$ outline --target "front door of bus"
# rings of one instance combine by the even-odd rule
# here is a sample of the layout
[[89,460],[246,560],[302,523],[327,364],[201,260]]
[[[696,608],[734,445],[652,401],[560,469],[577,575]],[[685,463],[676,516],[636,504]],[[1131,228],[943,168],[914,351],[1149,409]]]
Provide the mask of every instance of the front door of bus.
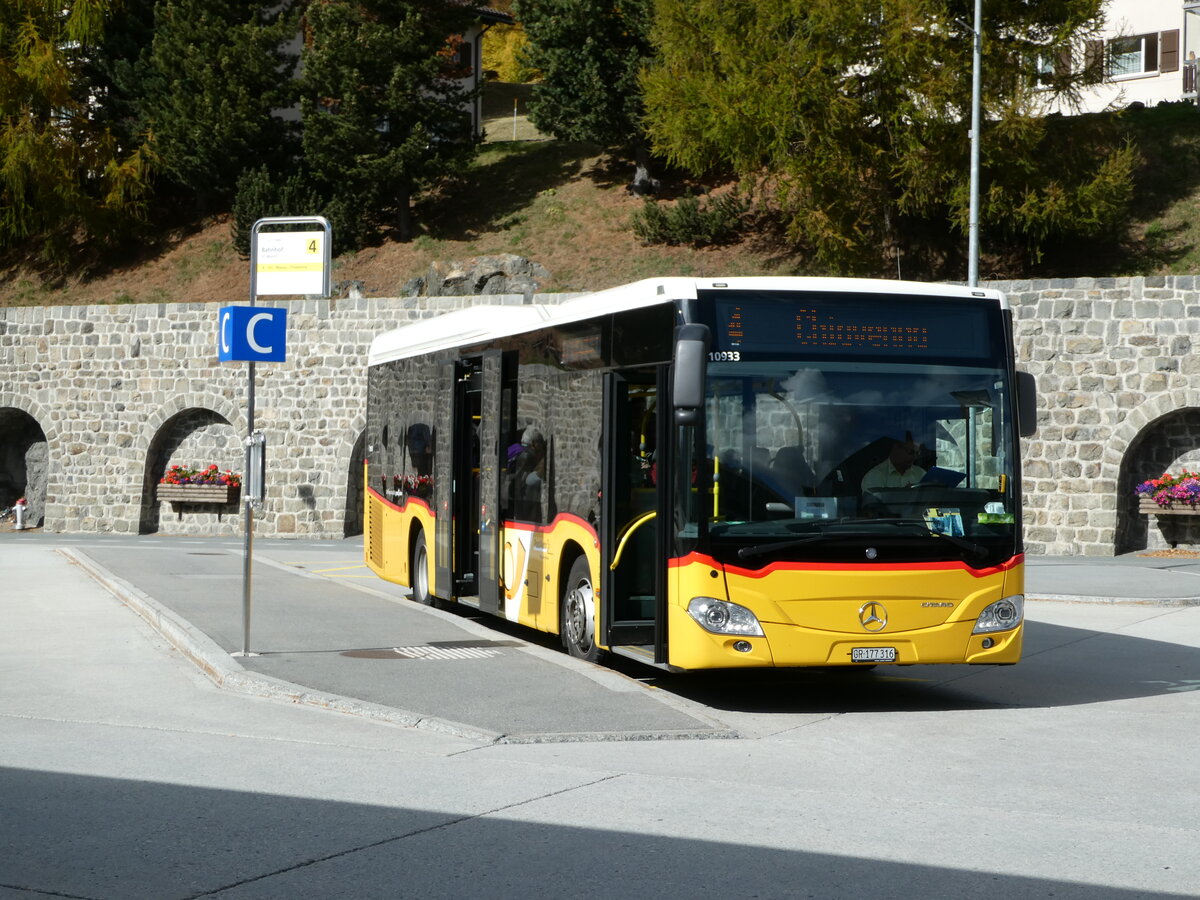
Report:
[[605,382],[602,516],[601,631],[605,645],[659,664],[666,661],[665,594],[665,554],[661,542],[665,488],[658,476],[660,447],[670,444],[661,440],[659,398],[665,395],[658,370],[648,369],[609,374]]
[[501,381],[501,354],[488,352],[482,356],[460,360],[454,364],[454,386],[452,408],[449,412],[451,462],[453,485],[450,516],[439,518],[439,558],[446,547],[451,564],[448,581],[453,584],[455,598],[490,612],[499,611],[498,550],[499,520],[499,471],[498,460]]

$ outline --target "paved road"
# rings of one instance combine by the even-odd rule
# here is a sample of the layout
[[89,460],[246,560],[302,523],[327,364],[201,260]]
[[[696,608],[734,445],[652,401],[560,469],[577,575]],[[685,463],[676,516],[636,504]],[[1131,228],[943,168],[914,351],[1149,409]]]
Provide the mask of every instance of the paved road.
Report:
[[490,737],[403,725],[219,689],[145,623],[52,546],[4,542],[0,553],[0,898],[367,897],[617,897],[646,892],[665,897],[1043,897],[1112,899],[1200,896],[1200,826],[1195,815],[1200,773],[1200,608],[1126,604],[1032,603],[1029,649],[1022,665],[1003,669],[905,669],[848,681],[817,674],[648,684],[632,677],[628,697],[674,693],[667,710],[704,716],[740,737],[715,740],[650,740],[500,743]]

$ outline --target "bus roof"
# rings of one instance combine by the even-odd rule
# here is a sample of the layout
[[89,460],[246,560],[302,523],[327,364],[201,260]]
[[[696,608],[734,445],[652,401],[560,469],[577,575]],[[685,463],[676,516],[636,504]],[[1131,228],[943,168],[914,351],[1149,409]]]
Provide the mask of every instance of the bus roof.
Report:
[[372,365],[458,347],[487,342],[494,339],[588,319],[595,316],[617,313],[684,299],[695,299],[700,290],[736,290],[900,294],[955,298],[990,298],[1007,308],[1006,298],[999,290],[951,284],[845,278],[803,277],[751,277],[723,278],[654,278],[579,296],[555,305],[532,304],[522,305],[479,304],[411,323],[377,336],[370,345],[368,364]]

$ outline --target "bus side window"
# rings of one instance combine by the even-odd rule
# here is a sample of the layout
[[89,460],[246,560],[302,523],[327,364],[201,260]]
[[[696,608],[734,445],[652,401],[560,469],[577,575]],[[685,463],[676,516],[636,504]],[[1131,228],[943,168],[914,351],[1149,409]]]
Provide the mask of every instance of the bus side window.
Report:
[[506,499],[515,518],[528,521],[541,521],[543,492],[546,480],[547,442],[540,429],[530,424],[522,433],[519,442],[509,445],[506,456]]

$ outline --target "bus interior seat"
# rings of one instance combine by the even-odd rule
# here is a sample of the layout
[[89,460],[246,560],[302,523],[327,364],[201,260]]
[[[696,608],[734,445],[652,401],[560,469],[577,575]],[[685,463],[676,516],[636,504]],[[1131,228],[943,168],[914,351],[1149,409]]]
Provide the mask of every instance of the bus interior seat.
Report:
[[812,495],[816,482],[816,476],[806,459],[803,449],[798,446],[784,446],[778,450],[770,468],[771,475],[776,483],[793,496]]

